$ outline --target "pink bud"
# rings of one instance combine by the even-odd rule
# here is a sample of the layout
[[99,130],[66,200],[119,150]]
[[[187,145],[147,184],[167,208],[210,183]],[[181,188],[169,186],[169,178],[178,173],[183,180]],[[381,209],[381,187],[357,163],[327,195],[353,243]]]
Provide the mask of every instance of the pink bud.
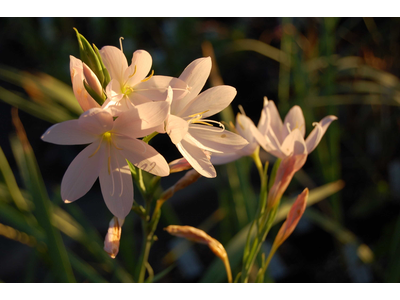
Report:
[[84,63],[83,64],[83,72],[85,79],[88,84],[93,90],[94,92],[100,96],[104,95],[103,94],[103,90],[101,85],[97,77],[93,71]]
[[286,220],[283,224],[278,233],[273,244],[272,248],[277,249],[292,233],[296,227],[306,208],[309,191],[307,187],[297,198],[291,208],[289,212]]
[[121,228],[124,222],[124,219],[120,219],[116,217],[113,217],[109,224],[109,228],[104,242],[104,250],[109,254],[111,258],[115,258],[119,251],[119,247],[121,235],[122,228]]

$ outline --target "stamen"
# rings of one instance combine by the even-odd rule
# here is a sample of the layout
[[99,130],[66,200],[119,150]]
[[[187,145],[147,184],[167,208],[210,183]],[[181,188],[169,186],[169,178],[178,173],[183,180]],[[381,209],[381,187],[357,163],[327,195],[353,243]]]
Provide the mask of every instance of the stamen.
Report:
[[99,144],[97,148],[94,152],[94,153],[89,156],[89,158],[93,157],[99,150],[103,140],[104,136],[103,134]]
[[141,81],[142,82],[148,81],[154,74],[154,70],[153,69],[149,77],[146,78]]
[[110,140],[114,147],[118,150],[124,150],[121,148],[117,147],[117,146],[113,140],[111,136]]
[[130,78],[134,76],[137,70],[137,66],[135,64],[134,72],[127,78]]
[[118,158],[116,161],[119,175],[121,184],[121,191],[119,195],[119,197],[121,197],[123,193],[123,186],[122,173],[118,162]]
[[192,118],[193,117],[201,116],[205,113],[209,111],[210,110],[208,110],[198,113],[187,116]]
[[239,111],[240,109],[241,114],[246,116],[246,115],[242,106],[243,105],[238,105]]
[[108,160],[108,174],[111,175],[110,173],[111,163],[111,158],[109,155]]
[[289,133],[291,132],[290,125],[290,123],[286,123],[287,131],[288,129]]
[[124,40],[123,36],[122,38],[121,36],[119,40],[120,44],[121,52],[123,52],[122,40]]

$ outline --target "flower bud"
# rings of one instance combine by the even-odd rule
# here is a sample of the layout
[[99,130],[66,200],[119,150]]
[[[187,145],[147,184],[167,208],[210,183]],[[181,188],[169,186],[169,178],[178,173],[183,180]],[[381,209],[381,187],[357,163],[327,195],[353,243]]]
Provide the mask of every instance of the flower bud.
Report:
[[120,219],[116,217],[113,217],[109,224],[109,226],[107,234],[105,238],[104,245],[104,250],[109,254],[111,258],[115,258],[119,251],[119,247],[121,235],[122,228],[121,228],[124,222],[124,219]]
[[306,208],[308,196],[309,192],[307,187],[297,198],[291,208],[289,212],[286,220],[283,224],[278,233],[274,241],[272,248],[277,249],[292,233],[296,227]]
[[103,90],[101,84],[99,80],[93,71],[84,63],[83,64],[83,69],[84,77],[86,81],[89,86],[95,93],[101,97],[103,97]]
[[206,233],[202,230],[189,226],[171,225],[163,229],[172,235],[185,238],[189,240],[197,243],[206,244],[213,252],[216,256],[222,260],[225,266],[229,282],[232,282],[232,276],[228,256],[226,251],[222,244],[217,240],[213,238]]

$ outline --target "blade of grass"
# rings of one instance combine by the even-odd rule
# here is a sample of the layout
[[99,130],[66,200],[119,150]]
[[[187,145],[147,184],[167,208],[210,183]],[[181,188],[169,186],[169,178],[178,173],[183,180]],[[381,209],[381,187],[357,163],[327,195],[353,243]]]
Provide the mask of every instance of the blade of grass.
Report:
[[[60,232],[52,225],[52,218],[50,206],[50,200],[47,194],[45,186],[37,164],[37,162],[22,125],[18,117],[16,109],[13,109],[13,120],[19,139],[19,141],[12,143],[13,152],[16,147],[22,149],[23,155],[16,156],[17,163],[20,169],[25,170],[27,176],[24,182],[31,195],[35,205],[35,214],[39,224],[43,228],[47,238],[49,251],[49,255],[52,261],[52,272],[56,275],[58,280],[62,282],[74,282],[75,280],[65,247],[62,240]],[[15,151],[20,153],[21,151]]]

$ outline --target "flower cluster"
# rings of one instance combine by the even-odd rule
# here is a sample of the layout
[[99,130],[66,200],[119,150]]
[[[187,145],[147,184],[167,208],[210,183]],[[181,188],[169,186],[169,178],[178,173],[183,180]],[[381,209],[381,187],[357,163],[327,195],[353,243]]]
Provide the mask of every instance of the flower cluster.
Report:
[[62,179],[61,188],[62,199],[67,203],[75,201],[87,193],[98,177],[106,206],[116,218],[124,219],[132,208],[134,196],[132,177],[128,161],[136,167],[157,176],[166,176],[170,174],[170,168],[164,157],[144,141],[139,139],[155,133],[167,133],[172,142],[187,161],[200,175],[211,178],[216,176],[216,172],[211,162],[209,153],[228,153],[238,151],[249,143],[241,136],[226,130],[220,122],[206,119],[229,106],[236,94],[235,88],[228,86],[217,86],[200,93],[204,86],[211,71],[211,57],[199,58],[188,65],[179,78],[151,74],[147,77],[152,67],[152,56],[146,50],[138,50],[134,52],[129,66],[123,51],[113,46],[106,46],[99,50],[100,61],[109,75],[109,81],[105,87],[94,71],[85,63],[74,57],[70,56],[70,66],[73,91],[83,111],[79,119],[53,125],[41,136],[44,141],[62,145],[89,144],[71,163]]
[[[70,56],[70,67],[73,92],[83,111],[79,118],[53,125],[41,136],[44,141],[62,145],[88,144],[72,162],[66,171],[61,184],[61,196],[65,203],[73,202],[86,194],[98,178],[105,203],[113,215],[104,243],[104,250],[114,259],[118,253],[124,219],[132,209],[144,219],[144,245],[138,278],[138,282],[144,282],[148,256],[163,203],[178,191],[193,183],[201,176],[212,178],[216,176],[214,165],[229,163],[243,156],[252,156],[260,173],[261,186],[259,208],[251,226],[257,226],[257,238],[251,239],[250,228],[243,255],[242,282],[247,282],[251,268],[270,229],[282,196],[294,175],[305,163],[307,157],[319,143],[335,116],[327,116],[318,123],[312,123],[315,127],[305,139],[305,122],[301,107],[293,106],[282,122],[274,102],[265,98],[257,128],[250,118],[246,116],[242,108],[236,119],[236,126],[229,132],[222,123],[208,118],[228,107],[236,95],[236,89],[225,84],[202,91],[211,72],[212,62],[210,57],[196,59],[186,67],[178,78],[167,76],[153,75],[151,54],[144,50],[134,51],[130,65],[122,50],[110,45],[99,50],[90,44],[77,32],[82,60]],[[140,191],[145,194],[147,189],[140,170],[160,176],[193,168],[174,185],[162,193],[150,217],[153,195],[145,195],[146,208],[135,203],[132,176],[137,181]],[[276,238],[269,256],[257,274],[257,280],[261,282],[272,255],[293,231],[305,210],[308,194],[307,188],[298,197]],[[171,226],[165,228],[169,233],[205,244],[225,263],[228,281],[233,282],[227,253],[221,243],[200,230],[189,226]],[[167,134],[183,157],[168,164],[164,156],[147,143],[158,134]],[[267,189],[267,162],[264,167],[259,157],[259,146],[278,159]],[[158,182],[158,178],[153,178],[152,182]]]

